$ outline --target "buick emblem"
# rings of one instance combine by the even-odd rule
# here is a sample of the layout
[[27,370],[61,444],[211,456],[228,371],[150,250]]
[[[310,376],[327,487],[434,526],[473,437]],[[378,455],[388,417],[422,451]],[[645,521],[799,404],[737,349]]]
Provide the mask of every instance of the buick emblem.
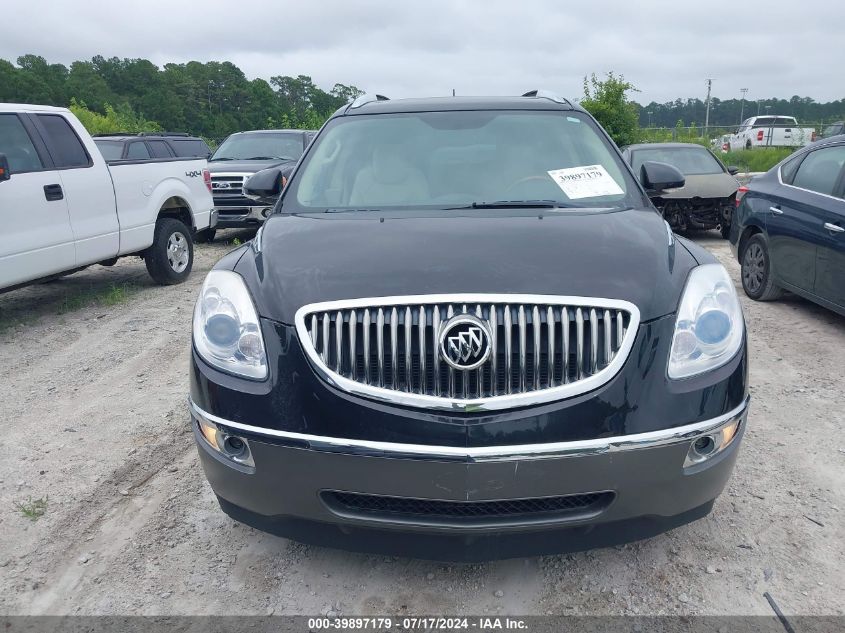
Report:
[[491,337],[488,327],[484,321],[472,315],[466,314],[460,314],[447,321],[444,325],[440,335],[439,350],[441,357],[453,368],[461,370],[469,370],[478,368],[488,359],[491,353]]

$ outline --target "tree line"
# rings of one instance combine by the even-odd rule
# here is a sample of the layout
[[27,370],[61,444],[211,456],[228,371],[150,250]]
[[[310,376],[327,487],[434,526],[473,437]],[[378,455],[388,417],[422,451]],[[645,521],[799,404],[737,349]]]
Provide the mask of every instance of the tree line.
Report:
[[104,117],[130,125],[132,131],[151,129],[188,132],[216,140],[238,130],[291,127],[315,130],[338,108],[362,92],[354,86],[337,83],[328,91],[318,87],[309,76],[272,76],[269,81],[249,78],[235,65],[229,62],[189,62],[185,64],[169,63],[160,68],[146,59],[124,59],[95,56],[89,61],[76,61],[68,66],[48,63],[42,56],[28,54],[18,58],[15,64],[0,58],[0,102],[16,102],[63,106],[75,105],[75,111],[90,112],[89,118]]
[[[828,123],[845,119],[845,98],[825,103],[820,103],[808,97],[801,97],[796,95],[789,99],[771,98],[752,100],[739,98],[724,100],[715,97],[711,98],[709,125],[713,127],[736,127],[743,120],[752,116],[768,114],[794,116],[801,123],[815,124]],[[704,100],[696,99],[679,99],[664,103],[651,102],[645,105],[634,104],[638,115],[638,119],[640,127],[675,127],[680,120],[683,126],[703,126],[706,116],[706,104]]]
[[[326,91],[305,75],[250,79],[232,62],[189,62],[185,64],[167,63],[161,68],[147,60],[97,56],[88,61],[76,61],[68,66],[48,63],[43,57],[31,54],[18,57],[15,63],[0,58],[0,101],[71,106],[89,128],[95,131],[135,131],[154,130],[183,131],[218,140],[238,130],[287,127],[316,129],[338,108],[362,93],[356,86],[337,83]],[[699,98],[641,105],[631,98],[638,90],[621,76],[608,73],[603,79],[585,78],[581,104],[595,115],[620,145],[638,140],[643,127],[703,126],[706,104]],[[794,96],[787,100],[774,98],[757,101],[712,98],[709,124],[714,128],[738,126],[742,118],[765,113],[797,116],[799,121],[815,124],[845,119],[845,99],[821,104],[808,97]]]

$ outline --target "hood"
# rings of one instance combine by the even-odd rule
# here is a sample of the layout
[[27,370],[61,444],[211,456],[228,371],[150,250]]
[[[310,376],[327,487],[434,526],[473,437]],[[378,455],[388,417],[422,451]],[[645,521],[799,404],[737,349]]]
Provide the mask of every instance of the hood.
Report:
[[727,198],[737,191],[739,184],[735,177],[725,173],[720,174],[696,175],[685,176],[685,184],[682,188],[666,191],[659,196],[664,199],[688,199],[696,197],[703,198]]
[[511,293],[564,295],[624,299],[637,305],[644,321],[675,312],[688,272],[697,262],[678,240],[671,245],[665,222],[653,208],[588,214],[566,211],[544,213],[484,211],[393,215],[369,212],[271,216],[234,269],[246,279],[261,316],[292,325],[296,311],[305,304],[333,300],[402,295],[455,293]]
[[247,173],[255,173],[261,170],[282,165],[294,166],[297,160],[265,160],[257,161],[235,160],[224,160],[220,161],[208,161],[208,167],[210,174],[221,173],[236,173],[240,172]]

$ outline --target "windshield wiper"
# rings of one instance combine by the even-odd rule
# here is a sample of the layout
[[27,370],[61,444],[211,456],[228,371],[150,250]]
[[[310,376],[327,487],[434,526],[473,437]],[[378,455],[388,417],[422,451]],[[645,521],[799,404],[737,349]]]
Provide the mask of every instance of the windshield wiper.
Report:
[[253,157],[245,158],[241,160],[294,160],[290,157],[268,156],[255,156]]
[[571,205],[551,200],[513,200],[510,201],[475,202],[462,206],[448,208],[445,210],[478,209],[494,209],[503,208],[526,209],[580,208],[576,205]]
[[209,162],[222,161],[228,161],[235,160],[234,158],[228,157],[212,157],[209,161]]
[[344,213],[367,212],[376,212],[381,210],[379,209],[357,208],[329,208],[325,210],[325,213]]

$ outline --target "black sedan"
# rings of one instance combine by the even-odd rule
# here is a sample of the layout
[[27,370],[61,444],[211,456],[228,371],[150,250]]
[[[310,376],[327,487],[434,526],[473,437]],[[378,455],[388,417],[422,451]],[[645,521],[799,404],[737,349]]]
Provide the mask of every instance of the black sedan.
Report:
[[733,251],[738,257],[742,270],[742,285],[747,295],[753,299],[763,301],[775,299],[787,290],[845,315],[845,136],[839,136],[810,145],[752,181],[737,210],[730,236]]
[[[705,250],[673,234],[645,193],[683,185],[683,175],[666,163],[644,162],[637,180],[604,130],[580,106],[534,91],[521,97],[391,100],[365,97],[335,113],[309,146],[256,238],[223,258],[208,275],[196,304],[190,373],[192,425],[206,475],[224,511],[244,523],[297,539],[356,549],[412,553],[440,559],[493,558],[598,546],[647,537],[706,515],[731,476],[744,430],[748,404],[745,324],[733,283],[724,268]],[[281,174],[270,169],[252,176],[243,186],[247,195],[279,196]]]
[[623,147],[623,156],[637,174],[645,161],[656,161],[669,164],[677,168],[685,177],[684,187],[656,193],[652,197],[652,202],[675,231],[708,230],[719,228],[723,237],[727,238],[735,205],[739,184],[734,176],[739,168],[725,166],[710,150],[700,145],[688,143],[647,143]]

